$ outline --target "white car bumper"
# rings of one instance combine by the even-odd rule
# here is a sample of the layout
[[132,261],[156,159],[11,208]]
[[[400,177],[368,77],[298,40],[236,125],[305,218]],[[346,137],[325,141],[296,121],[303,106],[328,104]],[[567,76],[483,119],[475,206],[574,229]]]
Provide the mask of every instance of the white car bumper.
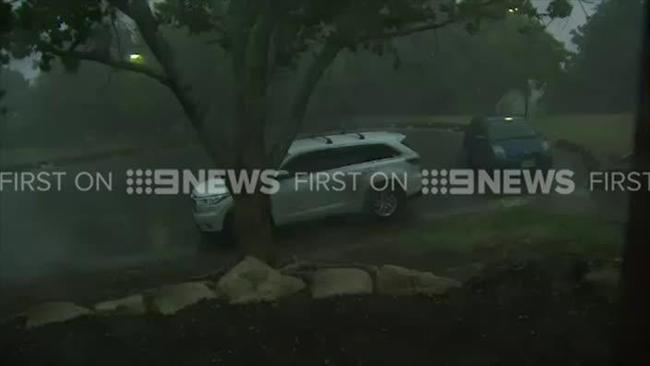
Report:
[[204,208],[205,209],[195,210],[193,214],[194,220],[200,230],[206,232],[218,232],[222,230],[224,225],[224,222],[231,206],[231,202],[224,202],[224,203],[208,209]]

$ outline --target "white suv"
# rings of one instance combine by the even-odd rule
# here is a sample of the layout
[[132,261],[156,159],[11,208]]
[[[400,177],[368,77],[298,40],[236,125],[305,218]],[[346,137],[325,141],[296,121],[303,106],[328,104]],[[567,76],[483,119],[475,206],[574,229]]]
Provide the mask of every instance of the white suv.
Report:
[[[419,155],[403,143],[405,136],[397,133],[383,132],[363,132],[311,137],[295,140],[281,166],[278,178],[280,189],[276,194],[271,195],[272,215],[275,225],[315,219],[335,215],[366,212],[379,218],[390,218],[399,213],[407,198],[418,195],[421,191],[422,181]],[[195,187],[192,197],[194,201],[194,219],[200,230],[206,234],[227,231],[232,220],[231,213],[233,201],[223,180],[219,179],[203,183]]]

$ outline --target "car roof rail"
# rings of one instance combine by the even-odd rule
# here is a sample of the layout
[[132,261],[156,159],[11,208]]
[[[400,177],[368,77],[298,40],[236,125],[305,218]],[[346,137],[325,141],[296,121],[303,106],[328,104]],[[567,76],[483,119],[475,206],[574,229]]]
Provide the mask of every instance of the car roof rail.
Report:
[[351,134],[356,135],[359,139],[360,140],[365,140],[366,138],[366,136],[362,134],[364,133],[358,132],[349,132],[344,129],[343,129],[337,134],[342,135]]
[[333,144],[333,143],[332,139],[326,136],[321,136],[315,135],[310,138],[317,139],[324,139],[326,142],[326,144]]
[[[341,130],[341,131],[330,133],[330,137],[332,135],[346,135],[351,134],[357,136],[359,140],[364,140],[367,138],[366,137],[363,133],[359,132],[348,132],[344,130]],[[321,139],[325,140],[326,144],[333,144],[333,140],[329,137],[325,135],[317,135],[313,134],[306,137],[313,139]]]

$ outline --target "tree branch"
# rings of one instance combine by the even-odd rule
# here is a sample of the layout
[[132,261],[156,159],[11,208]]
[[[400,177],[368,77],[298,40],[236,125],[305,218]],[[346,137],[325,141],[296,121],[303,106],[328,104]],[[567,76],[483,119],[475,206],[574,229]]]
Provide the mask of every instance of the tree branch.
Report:
[[584,6],[583,0],[578,0],[578,2],[584,14],[586,19],[589,20],[590,18],[590,16],[586,9],[585,4]]
[[111,3],[135,22],[143,39],[161,66],[167,77],[167,85],[180,104],[194,130],[199,141],[205,148],[213,162],[219,163],[228,150],[222,149],[210,139],[204,125],[205,111],[200,110],[198,105],[191,98],[186,88],[182,83],[181,71],[170,46],[159,31],[159,24],[151,10],[148,0],[110,0]]
[[376,40],[389,39],[403,37],[408,36],[413,34],[430,30],[433,30],[444,27],[457,22],[463,20],[459,18],[451,18],[443,22],[438,23],[424,24],[405,29],[398,30],[386,32],[369,35],[357,39],[357,42],[363,42]]
[[[356,40],[358,42],[362,42],[403,37],[417,33],[437,29],[456,23],[470,19],[466,14],[461,14],[457,16],[450,16],[447,20],[437,23],[427,23],[404,29],[400,29],[393,31],[378,33],[364,36]],[[488,0],[474,6],[473,11],[486,8],[499,2],[501,0]]]
[[49,46],[41,46],[42,51],[48,52],[60,57],[71,57],[79,60],[96,62],[114,68],[141,74],[151,78],[168,87],[169,87],[170,80],[165,75],[145,66],[129,62],[123,61],[113,60],[109,58],[93,52],[78,51],[73,49],[69,50],[63,50]]
[[292,142],[299,131],[306,114],[312,94],[319,81],[327,69],[336,58],[344,46],[337,39],[332,39],[327,42],[309,65],[293,100],[290,112],[289,121],[287,122],[286,131],[282,135],[282,141],[275,145],[271,152],[274,163],[279,164],[286,154]]

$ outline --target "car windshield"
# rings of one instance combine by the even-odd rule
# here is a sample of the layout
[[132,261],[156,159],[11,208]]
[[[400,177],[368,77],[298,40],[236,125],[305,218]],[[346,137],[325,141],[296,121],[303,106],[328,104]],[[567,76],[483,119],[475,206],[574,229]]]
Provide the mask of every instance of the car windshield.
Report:
[[513,121],[495,121],[493,122],[487,122],[487,128],[488,138],[491,140],[503,140],[523,138],[532,138],[536,136],[535,132],[527,122]]

